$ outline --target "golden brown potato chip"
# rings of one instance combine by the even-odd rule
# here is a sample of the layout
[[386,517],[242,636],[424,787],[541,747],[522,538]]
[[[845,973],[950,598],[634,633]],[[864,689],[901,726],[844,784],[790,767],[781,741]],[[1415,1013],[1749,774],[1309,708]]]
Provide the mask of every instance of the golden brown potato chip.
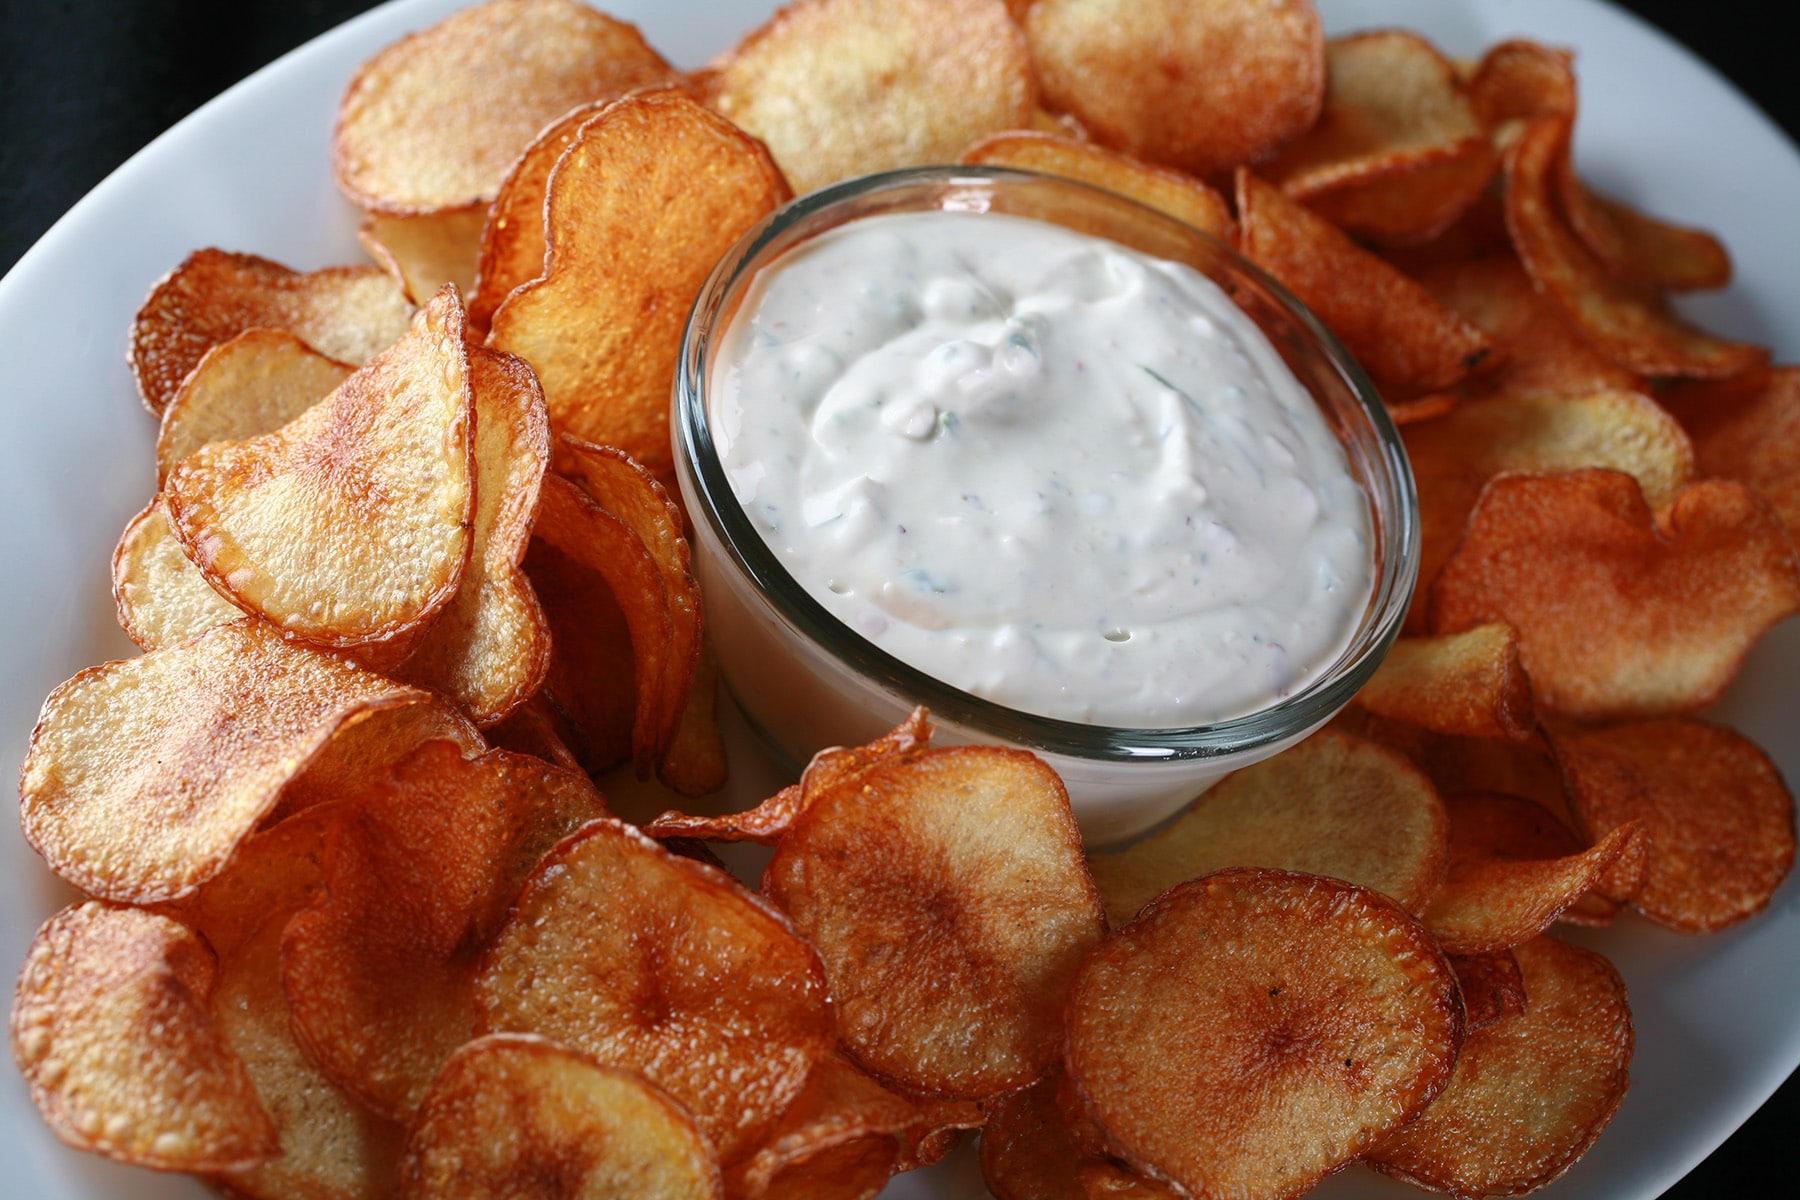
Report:
[[1164,212],[1219,239],[1229,241],[1235,231],[1230,209],[1223,195],[1197,178],[1144,162],[1093,143],[1037,131],[1010,130],[983,139],[963,151],[959,162],[1025,169],[1074,179],[1126,196]]
[[[1524,39],[1509,39],[1490,46],[1470,75],[1467,88],[1472,107],[1483,124],[1491,128],[1540,117],[1564,117],[1572,120],[1577,112],[1578,92],[1571,51]],[[1512,134],[1501,133],[1501,143],[1510,142]]]
[[1086,867],[1066,791],[1051,769],[1027,753],[990,747],[958,747],[889,757],[811,798],[778,844],[762,885],[824,959],[842,1044],[865,1068],[912,1093],[981,1100],[1026,1085],[1043,1072],[1059,1052],[1061,1006],[1081,957],[1105,929],[1100,901]]
[[1426,1107],[1448,1082],[1463,1035],[1462,1005],[1454,972],[1423,927],[1389,899],[1353,884],[1298,873],[1248,868],[1220,872],[1171,889],[1088,956],[1069,999],[1067,1060],[1070,1077],[1111,1146],[1134,1168],[1195,1195],[1292,1196],[1380,1141]]
[[1623,982],[1610,964],[1599,955],[1543,936],[1516,949],[1528,1000],[1525,1009],[1468,1034],[1449,1087],[1420,1116],[1364,1158],[1377,1169],[1426,1189],[1458,1196],[1511,1196],[1543,1186],[1571,1167],[1606,1127],[1624,1096],[1635,1040]]
[[1033,59],[1048,105],[1071,113],[1103,144],[1207,177],[1262,160],[1317,121],[1326,89],[1324,42],[1320,19],[1311,0],[1224,0],[1199,6],[1176,0],[1037,0],[1023,17]]
[[333,139],[333,166],[340,186],[365,209],[400,214],[466,206],[493,198],[510,165],[540,130],[578,105],[676,79],[678,74],[646,44],[636,29],[573,0],[487,0],[386,47],[360,67],[342,98]]
[[622,98],[584,125],[551,174],[546,205],[548,256],[544,276],[514,290],[493,314],[489,345],[524,356],[539,373],[555,427],[588,440],[617,447],[656,474],[672,470],[668,420],[669,397],[687,311],[714,264],[742,233],[788,198],[788,188],[762,145],[674,88]]
[[1775,765],[1752,741],[1726,727],[1677,718],[1631,722],[1609,727],[1566,730],[1549,734],[1579,822],[1590,834],[1603,835],[1621,825],[1642,821],[1650,843],[1647,872],[1631,900],[1651,920],[1686,932],[1705,931],[1731,926],[1761,911],[1792,868],[1795,856],[1794,800]]
[[157,283],[135,317],[127,357],[144,400],[153,413],[161,414],[188,374],[209,350],[255,327],[290,331],[324,356],[358,366],[366,362],[406,332],[412,309],[394,283],[375,267],[337,267],[304,274],[264,258],[214,249],[196,250],[176,269]]
[[719,679],[717,661],[709,643],[703,642],[693,681],[673,739],[657,767],[657,775],[662,782],[682,795],[692,797],[716,792],[724,786],[728,777],[728,759],[717,710]]
[[409,301],[422,306],[447,283],[454,283],[462,295],[471,295],[476,285],[481,234],[487,220],[487,206],[479,204],[461,208],[410,215],[369,214],[358,232],[358,240],[372,259],[398,284]]
[[1723,244],[1708,232],[1667,223],[1586,187],[1576,175],[1571,161],[1565,157],[1558,181],[1565,215],[1572,229],[1609,270],[1626,280],[1671,290],[1719,289],[1729,283],[1733,265]]
[[58,874],[97,896],[146,903],[183,896],[224,869],[242,842],[274,807],[283,790],[325,746],[336,730],[371,710],[425,703],[430,694],[389,681],[341,659],[286,641],[272,625],[245,619],[219,626],[172,648],[84,670],[50,694],[39,718],[21,776],[21,820],[26,838]]
[[482,1031],[534,1031],[592,1054],[600,1063],[639,1071],[683,1104],[727,1168],[762,1143],[833,1043],[831,1010],[819,957],[772,907],[721,871],[667,852],[637,830],[615,820],[594,821],[555,849],[532,876],[500,935],[488,950],[475,986]]
[[702,85],[711,107],[765,143],[797,194],[878,170],[952,161],[966,145],[989,134],[1027,125],[1037,100],[1025,38],[997,0],[800,0],[786,7],[711,66]]
[[410,1131],[399,1179],[401,1200],[486,1200],[497,1197],[552,1195],[573,1200],[718,1200],[723,1194],[718,1165],[691,1118],[660,1089],[631,1072],[599,1065],[584,1055],[539,1036],[504,1034],[480,1038],[459,1049],[436,1080]]
[[549,763],[574,770],[584,769],[567,743],[565,735],[566,721],[543,693],[539,692],[486,732],[487,739],[495,747],[538,758]]
[[[1087,1200],[1079,1175],[1080,1167],[1094,1159],[1084,1143],[1071,1133],[1072,1118],[1058,1102],[1057,1093],[1065,1078],[1059,1069],[1029,1087],[1003,1096],[988,1106],[989,1119],[981,1134],[979,1152],[983,1180],[997,1200]],[[1100,1138],[1096,1128],[1090,1138]]]
[[1410,911],[1421,913],[1443,878],[1448,858],[1449,823],[1440,798],[1428,779],[1396,752],[1327,729],[1263,762],[1234,773],[1206,792],[1169,825],[1122,851],[1091,856],[1090,865],[1114,927],[1128,923],[1150,900],[1174,885],[1226,867],[1270,867],[1342,878],[1385,894]]
[[1507,950],[1475,956],[1448,955],[1456,974],[1464,1003],[1466,1030],[1472,1031],[1494,1023],[1503,1017],[1523,1014],[1526,1004],[1522,972],[1513,953]]
[[276,1130],[258,1102],[245,1067],[228,1046],[207,1008],[218,970],[213,953],[192,930],[168,917],[90,900],[55,915],[38,932],[28,952],[15,994],[10,1023],[13,1057],[45,1122],[66,1144],[124,1162],[166,1170],[203,1171],[244,1169],[279,1154]]
[[114,552],[112,567],[113,592],[120,626],[136,645],[147,651],[165,648],[217,625],[243,617],[242,611],[213,587],[187,557],[169,525],[160,496],[129,522]]
[[1378,382],[1412,393],[1453,386],[1486,357],[1492,348],[1480,330],[1437,301],[1420,285],[1354,242],[1329,222],[1284,196],[1279,190],[1244,169],[1237,176],[1240,249],[1296,294],[1344,344]]
[[349,378],[331,395],[279,430],[249,440],[205,445],[181,461],[165,480],[165,502],[174,531],[209,581],[241,607],[308,641],[342,647],[409,641],[453,597],[467,564],[474,505],[472,404],[461,306],[454,289],[447,289],[421,311],[411,332]]
[[250,329],[210,349],[189,374],[163,412],[156,450],[159,484],[180,459],[207,443],[252,437],[278,429],[336,389],[355,368],[320,354],[291,332],[274,329]]
[[1516,632],[1503,623],[1478,626],[1458,634],[1399,638],[1368,683],[1357,694],[1355,702],[1372,712],[1439,732],[1463,736],[1523,738],[1532,736],[1536,728],[1528,681],[1519,662]]
[[1462,544],[1441,570],[1429,596],[1429,624],[1434,631],[1453,631],[1502,620],[1518,630],[1520,653],[1539,707],[1579,718],[1658,714],[1696,709],[1718,698],[1752,644],[1774,623],[1800,609],[1800,563],[1780,521],[1754,493],[1735,483],[1707,479],[1689,485],[1653,514],[1634,478],[1616,470],[1584,470],[1561,475],[1503,474],[1488,483],[1468,522]]
[[1723,396],[1707,385],[1690,384],[1661,395],[1660,401],[1685,428],[1693,440],[1700,471],[1705,475],[1734,479],[1755,489],[1775,510],[1790,531],[1800,531],[1800,472],[1793,468],[1800,459],[1800,367],[1786,366],[1778,368],[1746,395]]

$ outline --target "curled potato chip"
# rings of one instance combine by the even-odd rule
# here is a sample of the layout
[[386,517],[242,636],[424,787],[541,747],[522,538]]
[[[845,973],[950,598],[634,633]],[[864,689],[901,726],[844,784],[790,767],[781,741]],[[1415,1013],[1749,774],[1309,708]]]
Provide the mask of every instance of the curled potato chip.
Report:
[[217,591],[187,557],[169,525],[165,507],[159,496],[129,523],[114,552],[112,567],[113,594],[121,628],[143,651],[161,649],[244,615],[228,598]]
[[1720,695],[1751,645],[1774,623],[1800,609],[1800,564],[1779,519],[1751,491],[1735,483],[1705,479],[1683,488],[1668,505],[1653,514],[1634,478],[1621,472],[1595,469],[1559,475],[1503,474],[1489,482],[1470,517],[1462,544],[1436,577],[1427,609],[1432,630],[1451,631],[1503,620],[1518,630],[1520,654],[1538,704],[1553,712],[1584,718],[1664,713],[1696,709]]
[[1551,732],[1549,736],[1579,822],[1588,831],[1598,835],[1641,820],[1650,842],[1647,871],[1630,900],[1649,919],[1683,931],[1708,931],[1735,924],[1762,910],[1792,869],[1795,856],[1794,800],[1776,767],[1758,746],[1732,729],[1682,717]]
[[627,824],[599,819],[566,840],[539,865],[484,959],[475,990],[481,1030],[538,1032],[591,1054],[601,1063],[639,1071],[685,1107],[727,1168],[762,1143],[833,1043],[831,1012],[819,957],[777,911],[719,870],[671,854]]
[[1237,176],[1240,248],[1309,306],[1379,382],[1410,391],[1426,391],[1454,385],[1487,356],[1491,348],[1481,331],[1432,297],[1422,286],[1352,241],[1346,234],[1244,169]]
[[166,1170],[203,1171],[244,1169],[279,1154],[275,1128],[259,1104],[243,1064],[226,1043],[207,1008],[218,970],[213,953],[191,929],[168,917],[91,900],[55,915],[36,933],[16,989],[10,1024],[13,1057],[45,1122],[68,1145],[124,1162]]
[[764,143],[798,194],[847,178],[898,167],[950,161],[966,146],[989,133],[1025,126],[1033,111],[1036,97],[1026,40],[998,0],[801,0],[786,7],[711,66],[702,85],[709,105]]
[[220,626],[168,649],[87,669],[51,692],[35,729],[21,776],[21,818],[26,838],[58,874],[97,896],[143,903],[182,897],[223,870],[244,840],[275,806],[283,790],[325,746],[336,730],[365,712],[426,702],[429,694],[382,678],[341,659],[288,642],[272,626],[246,619]]
[[[1571,51],[1526,39],[1509,39],[1489,46],[1469,76],[1467,89],[1472,107],[1483,124],[1491,128],[1539,117],[1565,117],[1573,120],[1577,110],[1578,92]],[[1498,140],[1509,143],[1512,134],[1502,133]]]
[[1565,159],[1558,178],[1564,213],[1574,231],[1588,247],[1613,273],[1628,280],[1671,290],[1693,290],[1725,287],[1732,275],[1732,262],[1723,244],[1711,233],[1665,222],[1585,186],[1576,174],[1571,160]]
[[1517,1195],[1548,1183],[1573,1165],[1606,1127],[1625,1094],[1635,1039],[1623,981],[1603,956],[1542,936],[1515,949],[1527,996],[1527,1007],[1468,1034],[1448,1088],[1417,1118],[1366,1156],[1369,1166],[1429,1190],[1470,1197]]
[[1525,738],[1536,732],[1529,682],[1519,661],[1516,632],[1502,622],[1474,627],[1459,634],[1399,638],[1368,683],[1357,693],[1356,702],[1371,712],[1439,732],[1463,736]]
[[763,888],[823,957],[844,1048],[879,1077],[914,1093],[980,1100],[1030,1083],[1055,1059],[1060,1041],[1059,1014],[1076,966],[1105,928],[1100,902],[1085,864],[1065,788],[1049,768],[1028,753],[989,747],[958,747],[889,757],[826,788],[808,802],[780,841],[763,877]]
[[1515,1016],[1523,1012],[1527,1002],[1524,990],[1523,975],[1516,958],[1510,950],[1472,956],[1449,955],[1449,961],[1455,971],[1464,1002],[1466,1029],[1472,1031],[1491,1024],[1505,1016]]
[[1800,457],[1800,367],[1786,366],[1776,369],[1744,395],[1717,395],[1716,386],[1693,384],[1673,389],[1658,398],[1692,436],[1700,470],[1705,475],[1734,479],[1751,486],[1770,503],[1790,531],[1800,530],[1800,473],[1793,469]]
[[1316,122],[1327,87],[1321,19],[1310,0],[1228,0],[1198,6],[1174,0],[1037,0],[1023,16],[1032,55],[1048,105],[1072,113],[1098,142],[1206,177],[1263,159]]
[[337,267],[304,274],[262,257],[207,248],[192,253],[181,265],[157,283],[134,319],[127,356],[143,399],[153,413],[161,414],[189,373],[211,349],[254,327],[289,330],[326,357],[357,365],[366,362],[406,332],[412,310],[401,293],[380,270],[372,267]]
[[[997,1099],[989,1107],[989,1120],[982,1133],[979,1158],[984,1183],[998,1200],[1086,1200],[1087,1193],[1078,1176],[1081,1166],[1095,1157],[1070,1130],[1071,1121],[1086,1119],[1067,1112],[1056,1098],[1065,1078],[1059,1069],[1030,1086]],[[1098,1141],[1098,1129],[1092,1131],[1089,1140]]]
[[1386,894],[1408,910],[1421,913],[1442,879],[1448,856],[1449,823],[1440,798],[1428,779],[1396,752],[1328,729],[1263,762],[1236,772],[1203,794],[1171,824],[1120,852],[1092,855],[1090,865],[1113,925],[1124,926],[1152,899],[1174,885],[1226,867],[1269,867],[1341,878]]
[[1073,1083],[1111,1147],[1135,1168],[1195,1195],[1289,1196],[1364,1152],[1425,1108],[1448,1082],[1463,1034],[1462,1005],[1453,971],[1424,928],[1385,896],[1349,883],[1290,872],[1245,867],[1221,872],[1172,888],[1094,951],[1083,965],[1068,1004],[1066,1063]]
[[538,131],[578,105],[676,79],[676,72],[646,44],[636,29],[573,0],[487,0],[386,47],[360,67],[343,96],[333,137],[333,166],[340,186],[365,209],[400,214],[461,207],[492,198],[511,164]]
[[411,1128],[399,1178],[401,1200],[486,1200],[491,1197],[549,1194],[579,1200],[631,1197],[635,1200],[718,1200],[723,1194],[718,1165],[691,1118],[662,1091],[632,1072],[602,1066],[570,1048],[531,1035],[499,1034],[474,1040],[457,1050],[435,1082]]
[[674,88],[619,99],[582,127],[551,173],[546,204],[548,259],[543,276],[512,291],[493,315],[488,345],[526,357],[541,378],[554,426],[588,440],[618,447],[656,474],[672,469],[668,421],[669,395],[687,312],[712,266],[743,232],[789,197],[787,186],[760,143]]
[[477,205],[419,214],[398,215],[371,213],[358,231],[358,239],[370,257],[386,271],[413,304],[423,305],[447,283],[455,284],[461,294],[470,295],[476,285],[481,235],[487,220],[486,205]]

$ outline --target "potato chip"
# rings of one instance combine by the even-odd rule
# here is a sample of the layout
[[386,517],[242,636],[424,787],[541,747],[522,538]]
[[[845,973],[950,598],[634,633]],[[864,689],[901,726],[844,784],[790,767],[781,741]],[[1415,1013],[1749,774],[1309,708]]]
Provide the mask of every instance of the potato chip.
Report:
[[275,1128],[260,1106],[244,1066],[227,1045],[206,1006],[216,978],[217,963],[206,943],[180,922],[139,910],[92,901],[66,909],[49,920],[38,932],[28,952],[15,995],[10,1024],[13,1057],[45,1122],[66,1144],[124,1162],[166,1170],[204,1171],[244,1169],[279,1154]]
[[1284,871],[1249,868],[1224,871],[1172,888],[1087,957],[1069,1000],[1066,1061],[1072,1081],[1112,1147],[1134,1168],[1195,1195],[1290,1196],[1372,1147],[1422,1110],[1447,1084],[1463,1034],[1462,1005],[1453,971],[1424,928],[1389,899],[1350,883]]
[[495,747],[538,758],[551,764],[575,770],[584,769],[568,745],[564,733],[566,720],[540,691],[486,732],[487,739]]
[[1571,51],[1524,39],[1510,39],[1490,46],[1469,76],[1467,90],[1472,107],[1483,124],[1495,130],[1500,144],[1509,144],[1518,131],[1498,128],[1515,122],[1521,127],[1532,118],[1561,117],[1573,120],[1578,107],[1578,91]]
[[817,948],[824,961],[843,1045],[864,1067],[908,1092],[981,1100],[1025,1085],[1042,1073],[1059,1052],[1061,1004],[1082,954],[1097,941],[1105,925],[1064,788],[1054,772],[1028,753],[989,747],[958,747],[889,757],[811,798],[779,843],[763,877],[763,889]]
[[1573,230],[1613,274],[1630,281],[1671,290],[1715,289],[1728,285],[1732,274],[1732,262],[1723,244],[1712,233],[1667,223],[1587,187],[1576,175],[1571,161],[1566,158],[1558,177],[1564,214]]
[[1731,729],[1691,719],[1673,718],[1551,732],[1550,739],[1581,825],[1595,836],[1641,820],[1650,840],[1648,869],[1631,902],[1651,920],[1688,933],[1724,928],[1760,912],[1792,869],[1795,856],[1794,800],[1775,765],[1753,742]]
[[1433,298],[1424,288],[1351,240],[1343,232],[1245,170],[1237,176],[1240,250],[1296,294],[1343,343],[1379,383],[1414,392],[1445,388],[1457,383],[1487,356],[1491,348],[1484,334]]
[[1320,18],[1310,0],[1224,0],[1199,6],[1172,0],[1037,0],[1023,16],[1032,56],[1048,105],[1071,113],[1103,144],[1206,177],[1264,159],[1317,121],[1326,90],[1324,42]]
[[1464,1003],[1466,1030],[1472,1031],[1494,1023],[1503,1017],[1523,1014],[1527,1001],[1524,990],[1523,975],[1516,958],[1510,950],[1474,956],[1448,955],[1456,974]]
[[701,85],[708,103],[729,120],[763,141],[797,194],[835,182],[885,169],[952,161],[965,146],[988,134],[1027,125],[1037,97],[1025,38],[998,0],[801,0],[786,7],[711,66]]
[[407,641],[453,597],[467,563],[474,502],[472,409],[461,306],[449,288],[422,311],[412,331],[314,407],[273,433],[244,441],[207,444],[181,461],[165,480],[164,495],[171,526],[208,580],[240,606],[311,642],[340,647]]
[[1516,631],[1498,622],[1439,637],[1402,637],[1395,642],[1377,671],[1357,694],[1355,702],[1372,712],[1439,732],[1461,736],[1527,738],[1536,732],[1528,680],[1519,661]]
[[[1029,1087],[1001,1097],[989,1106],[989,1120],[982,1133],[979,1150],[983,1181],[997,1200],[1087,1200],[1078,1174],[1082,1165],[1093,1158],[1070,1131],[1071,1117],[1057,1101],[1057,1092],[1065,1077],[1059,1069]],[[1097,1128],[1090,1136],[1100,1138]]]
[[716,1161],[689,1116],[661,1090],[631,1072],[602,1066],[574,1050],[537,1036],[508,1034],[483,1037],[459,1049],[434,1084],[410,1132],[400,1176],[399,1196],[405,1200],[553,1195],[578,1200],[717,1200],[724,1195]]
[[668,420],[669,396],[687,312],[712,266],[748,228],[788,198],[788,187],[761,144],[674,88],[630,96],[613,104],[583,127],[551,173],[546,204],[548,255],[544,276],[513,291],[494,313],[488,345],[526,357],[540,376],[555,427],[588,440],[617,447],[657,475],[672,470]]
[[1420,1187],[1457,1196],[1510,1196],[1550,1183],[1576,1162],[1605,1128],[1624,1097],[1635,1040],[1623,982],[1601,955],[1541,936],[1515,950],[1528,998],[1526,1009],[1468,1034],[1449,1087],[1420,1116],[1365,1156],[1370,1166]]
[[168,524],[166,511],[160,496],[129,522],[115,550],[112,565],[113,592],[120,626],[136,645],[146,651],[164,648],[218,625],[244,616],[228,598],[220,594],[191,562]]
[[1428,602],[1429,626],[1440,633],[1503,620],[1519,631],[1519,651],[1539,706],[1582,719],[1695,710],[1718,698],[1749,648],[1769,626],[1800,609],[1800,563],[1778,517],[1750,490],[1727,481],[1703,480],[1684,487],[1670,504],[1652,513],[1633,477],[1611,470],[1584,470],[1561,475],[1504,474],[1489,482],[1471,516],[1461,545],[1438,574]]
[[210,630],[189,641],[133,659],[86,669],[55,690],[46,701],[21,773],[21,820],[26,838],[57,873],[96,896],[145,903],[181,897],[223,870],[242,842],[274,807],[283,789],[347,722],[365,712],[426,702],[429,694],[382,678],[350,663],[286,641],[274,627],[245,618]]
[[1753,488],[1767,500],[1791,532],[1800,530],[1800,474],[1793,467],[1800,458],[1800,367],[1779,367],[1746,395],[1717,395],[1717,385],[1690,384],[1666,392],[1658,398],[1693,438],[1699,469],[1705,475],[1734,479]]
[[284,791],[267,823],[286,822],[302,812],[359,798],[372,781],[384,780],[390,769],[427,740],[438,739],[457,743],[465,757],[474,758],[488,749],[480,732],[462,711],[446,698],[430,692],[422,702],[362,712],[345,721]]
[[718,717],[719,674],[716,658],[709,644],[703,641],[691,688],[673,738],[657,768],[657,775],[662,782],[684,796],[698,796],[716,792],[724,786],[728,777],[727,753]]
[[1172,886],[1225,867],[1269,867],[1342,878],[1385,894],[1409,910],[1421,913],[1442,879],[1448,859],[1449,823],[1441,801],[1428,779],[1396,752],[1327,729],[1265,761],[1232,774],[1208,790],[1170,824],[1124,850],[1090,857],[1090,865],[1114,927],[1128,923],[1149,901]]
[[319,353],[291,332],[273,329],[250,329],[210,349],[189,374],[163,412],[156,450],[159,484],[182,457],[208,443],[252,437],[278,429],[336,389],[355,368]]
[[325,898],[288,922],[282,945],[283,980],[297,1038],[325,1074],[382,1114],[402,1120],[414,1111],[444,1060],[475,1032],[476,1014],[471,997],[479,958],[499,928],[526,875],[555,842],[586,821],[605,815],[604,801],[584,775],[497,750],[470,761],[453,741],[430,741],[401,762],[384,783],[377,777],[357,803],[355,816],[328,845],[324,861]]
[[727,1168],[762,1144],[833,1042],[831,1010],[819,957],[775,910],[721,871],[671,854],[627,824],[600,819],[564,842],[539,865],[482,964],[475,991],[483,1031],[535,1031],[592,1054],[601,1063],[640,1071],[685,1107]]
[[541,129],[578,105],[677,79],[677,73],[646,44],[636,29],[573,0],[487,0],[386,47],[360,67],[343,96],[333,137],[333,165],[340,187],[367,210],[399,214],[461,208],[493,197],[511,164]]
[[[1471,791],[1499,791],[1533,800],[1561,819],[1569,813],[1561,777],[1541,735],[1527,741],[1441,734],[1352,707],[1331,722],[1331,727],[1396,750],[1427,774],[1442,796]],[[1569,840],[1544,857],[1555,857],[1581,848],[1570,833]]]
[[462,295],[471,295],[476,284],[481,235],[487,220],[487,206],[479,204],[442,211],[402,215],[374,213],[367,217],[358,232],[358,240],[372,259],[398,284],[409,301],[422,306],[447,283],[454,283]]
[[1078,180],[1125,196],[1162,211],[1221,240],[1230,240],[1235,230],[1230,208],[1223,195],[1197,178],[1146,163],[1093,143],[1043,132],[1014,130],[987,136],[962,152],[959,162],[1030,170]]
[[255,255],[203,248],[156,284],[133,321],[127,357],[144,401],[154,414],[161,414],[188,374],[209,350],[254,327],[288,330],[326,357],[356,365],[364,364],[406,332],[412,311],[399,289],[376,267],[335,267],[304,274]]

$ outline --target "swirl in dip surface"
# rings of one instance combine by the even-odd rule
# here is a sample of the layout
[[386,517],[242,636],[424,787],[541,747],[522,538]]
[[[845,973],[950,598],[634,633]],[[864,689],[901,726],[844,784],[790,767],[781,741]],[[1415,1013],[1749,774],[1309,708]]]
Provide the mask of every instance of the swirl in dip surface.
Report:
[[1198,726],[1261,709],[1322,673],[1348,644],[1371,594],[1373,537],[1368,501],[1320,410],[1255,324],[1212,282],[1194,270],[1044,222],[995,214],[947,211],[866,216],[813,238],[758,274],[722,338],[709,382],[709,425],[735,495],[767,544],[798,583],[847,626],[897,658],[958,688],[1018,710],[1083,722],[1142,728]]

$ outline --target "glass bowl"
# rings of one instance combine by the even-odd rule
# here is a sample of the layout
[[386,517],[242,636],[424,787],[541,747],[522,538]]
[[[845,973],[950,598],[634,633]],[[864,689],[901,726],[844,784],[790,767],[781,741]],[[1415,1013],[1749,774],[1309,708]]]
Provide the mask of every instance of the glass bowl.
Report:
[[[1173,814],[1224,774],[1268,757],[1316,730],[1345,705],[1379,665],[1403,622],[1417,578],[1418,502],[1401,441],[1373,385],[1331,334],[1279,284],[1219,240],[1138,203],[1081,183],[1012,169],[928,166],[862,177],[801,197],[757,225],[721,260],[699,294],[686,328],[673,399],[677,479],[692,525],[694,563],[703,593],[710,637],[724,680],[750,724],[795,771],[823,747],[863,743],[894,727],[917,705],[926,706],[937,729],[936,743],[973,742],[1020,747],[1038,754],[1060,773],[1089,843],[1115,843],[1137,835]],[[1193,267],[1213,280],[1254,320],[1320,406],[1368,499],[1374,535],[1372,593],[1345,649],[1309,683],[1257,711],[1203,725],[1175,728],[1132,728],[1091,724],[1019,711],[961,690],[891,656],[830,615],[784,568],[737,501],[709,431],[707,393],[713,353],[756,275],[798,245],[844,223],[879,214],[932,210],[1004,213],[1047,221]]]

